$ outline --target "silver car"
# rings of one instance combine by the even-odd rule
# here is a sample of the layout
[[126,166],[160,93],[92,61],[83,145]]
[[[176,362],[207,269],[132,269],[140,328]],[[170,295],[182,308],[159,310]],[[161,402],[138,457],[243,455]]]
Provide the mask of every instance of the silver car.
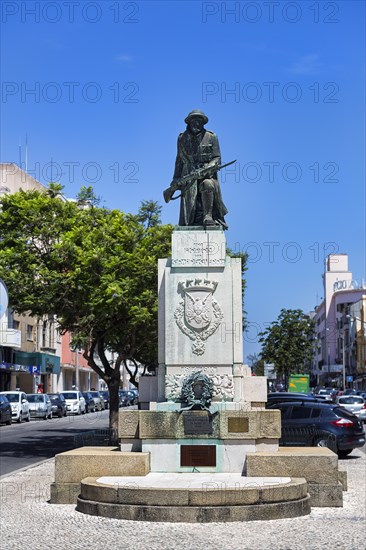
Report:
[[105,405],[103,397],[99,391],[91,391],[89,392],[94,400],[95,404],[96,410],[99,411],[105,410]]
[[323,389],[320,389],[316,395],[315,393],[315,397],[320,399],[324,399],[326,401],[332,401],[332,388],[327,388]]
[[366,404],[365,400],[361,397],[356,395],[343,395],[336,398],[336,403],[347,410],[352,413],[360,419],[366,422]]
[[49,396],[46,394],[37,393],[35,394],[27,394],[27,399],[28,399],[31,418],[42,418],[45,420],[52,418],[52,405]]

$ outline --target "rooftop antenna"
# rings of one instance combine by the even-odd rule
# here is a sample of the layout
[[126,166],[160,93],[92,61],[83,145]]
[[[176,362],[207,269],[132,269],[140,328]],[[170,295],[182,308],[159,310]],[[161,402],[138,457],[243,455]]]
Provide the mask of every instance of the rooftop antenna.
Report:
[[27,174],[28,158],[28,146],[27,139],[27,135],[26,133],[25,144],[25,171]]

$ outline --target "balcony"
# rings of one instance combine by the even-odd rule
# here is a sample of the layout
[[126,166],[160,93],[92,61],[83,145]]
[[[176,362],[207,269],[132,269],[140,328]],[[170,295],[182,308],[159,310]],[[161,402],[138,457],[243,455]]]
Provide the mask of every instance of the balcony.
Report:
[[21,348],[21,331],[16,329],[4,328],[0,327],[0,346],[9,347],[19,349]]

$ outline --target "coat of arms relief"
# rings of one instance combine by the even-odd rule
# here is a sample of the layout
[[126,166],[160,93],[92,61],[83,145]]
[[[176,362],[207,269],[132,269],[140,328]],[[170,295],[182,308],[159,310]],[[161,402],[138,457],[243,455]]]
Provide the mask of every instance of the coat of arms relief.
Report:
[[204,355],[206,347],[205,341],[216,332],[223,319],[223,312],[220,305],[213,296],[219,282],[197,278],[179,282],[178,287],[178,291],[182,297],[174,313],[175,320],[181,331],[193,341],[192,348],[192,352],[196,355]]

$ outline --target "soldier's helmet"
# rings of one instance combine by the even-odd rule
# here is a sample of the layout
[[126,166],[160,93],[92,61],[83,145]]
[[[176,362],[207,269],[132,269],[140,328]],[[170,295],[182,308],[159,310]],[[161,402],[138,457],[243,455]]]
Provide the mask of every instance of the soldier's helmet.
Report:
[[185,123],[188,124],[189,124],[190,120],[195,117],[199,117],[203,119],[205,125],[208,121],[208,117],[201,111],[197,109],[196,110],[192,110],[187,116],[185,119]]

